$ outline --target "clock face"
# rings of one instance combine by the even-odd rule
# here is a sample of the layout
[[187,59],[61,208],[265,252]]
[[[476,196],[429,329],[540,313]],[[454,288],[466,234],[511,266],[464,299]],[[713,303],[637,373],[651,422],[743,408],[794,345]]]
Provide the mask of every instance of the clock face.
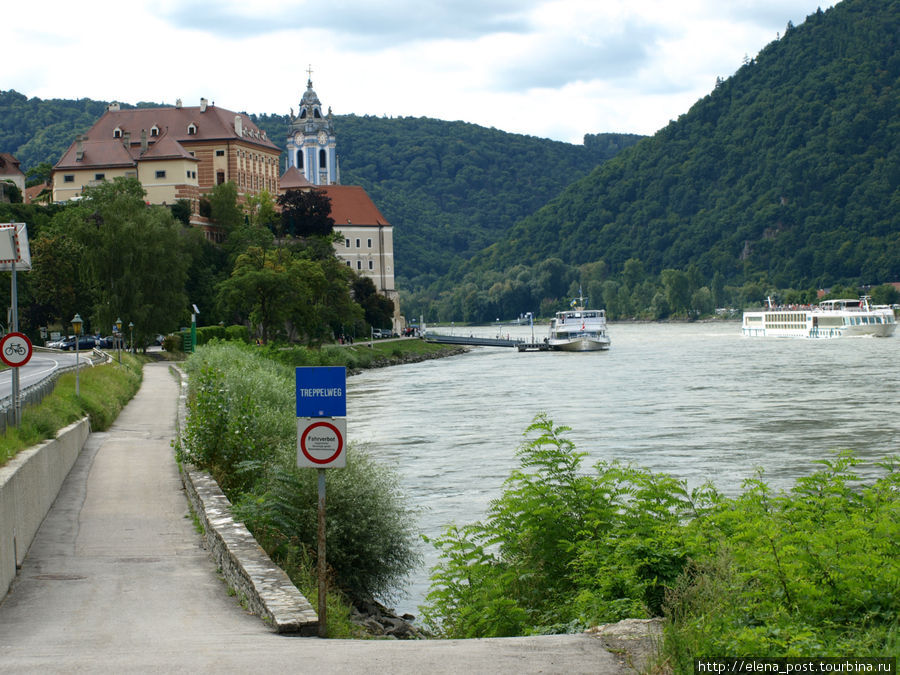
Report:
[[328,140],[326,132],[323,130],[318,132],[318,143],[324,145],[327,141]]

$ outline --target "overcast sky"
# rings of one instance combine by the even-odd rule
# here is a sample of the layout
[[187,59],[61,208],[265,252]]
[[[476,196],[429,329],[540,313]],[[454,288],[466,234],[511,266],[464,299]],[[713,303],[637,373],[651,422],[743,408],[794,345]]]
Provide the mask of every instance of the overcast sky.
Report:
[[7,58],[0,73],[0,90],[13,89],[30,97],[141,101],[198,105],[200,96],[236,112],[284,114],[297,107],[311,67],[313,85],[323,105],[338,114],[409,116],[465,121],[510,132],[580,143],[585,133],[614,132],[653,134],[712,90],[717,76],[728,77],[786,29],[789,20],[798,25],[820,6],[824,10],[835,3],[812,0],[217,0],[28,0],[3,4],[2,25]]

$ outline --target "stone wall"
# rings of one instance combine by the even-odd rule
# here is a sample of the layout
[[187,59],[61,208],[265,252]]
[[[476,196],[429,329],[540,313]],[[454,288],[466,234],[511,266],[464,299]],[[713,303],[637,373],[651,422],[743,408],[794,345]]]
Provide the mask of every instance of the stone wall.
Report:
[[[186,463],[181,468],[181,474],[188,498],[201,525],[207,546],[229,586],[235,591],[251,612],[261,617],[278,633],[298,633],[302,635],[316,635],[318,631],[318,617],[308,600],[300,593],[283,570],[274,564],[244,525],[235,521],[232,516],[230,503],[212,477]],[[186,375],[177,368],[182,380],[182,391],[178,407],[178,434],[183,427],[186,416]]]
[[88,417],[61,430],[55,438],[21,452],[0,468],[0,601],[4,598],[41,524],[56,498],[62,484],[87,440],[90,430]]

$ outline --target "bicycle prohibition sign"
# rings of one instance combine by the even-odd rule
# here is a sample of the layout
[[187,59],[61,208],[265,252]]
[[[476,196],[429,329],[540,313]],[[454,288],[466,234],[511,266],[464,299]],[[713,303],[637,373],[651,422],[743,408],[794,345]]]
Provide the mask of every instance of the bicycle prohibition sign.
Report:
[[0,342],[0,359],[7,365],[13,368],[19,367],[24,365],[31,359],[33,351],[31,342],[26,335],[16,332],[12,332],[4,336]]

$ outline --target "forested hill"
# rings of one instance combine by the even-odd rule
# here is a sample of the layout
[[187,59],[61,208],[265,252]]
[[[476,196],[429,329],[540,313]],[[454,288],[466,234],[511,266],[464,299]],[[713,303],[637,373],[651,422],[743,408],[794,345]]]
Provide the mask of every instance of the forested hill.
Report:
[[[395,226],[395,255],[399,280],[404,287],[417,286],[446,272],[452,263],[462,261],[502,236],[517,221],[534,212],[573,181],[585,176],[599,163],[643,138],[632,134],[587,134],[584,145],[576,145],[489,129],[472,124],[411,117],[389,118],[338,114],[335,119],[342,183],[363,185],[388,220]],[[86,132],[105,110],[107,103],[88,99],[70,100],[29,98],[13,90],[0,92],[0,152],[12,152],[21,162],[24,171],[44,162],[54,164],[79,132]],[[250,115],[282,147],[290,126],[288,115]],[[140,107],[160,105],[141,101]]]
[[648,273],[695,266],[707,280],[719,275],[734,284],[757,280],[782,288],[806,288],[842,282],[877,283],[900,280],[900,0],[844,0],[826,12],[818,11],[762,50],[679,119],[580,180],[472,261],[472,278],[522,263],[530,266],[555,255],[571,266],[602,260],[614,275],[631,258],[640,260]]
[[[342,183],[362,185],[394,228],[394,244],[399,288],[417,288],[448,272],[452,264],[464,261],[504,235],[515,223],[540,208],[572,182],[588,174],[594,167],[643,138],[632,134],[588,134],[582,146],[500,131],[458,121],[452,122],[428,118],[339,115],[334,118]],[[261,115],[252,118],[272,138],[285,138],[289,127],[288,117]]]

